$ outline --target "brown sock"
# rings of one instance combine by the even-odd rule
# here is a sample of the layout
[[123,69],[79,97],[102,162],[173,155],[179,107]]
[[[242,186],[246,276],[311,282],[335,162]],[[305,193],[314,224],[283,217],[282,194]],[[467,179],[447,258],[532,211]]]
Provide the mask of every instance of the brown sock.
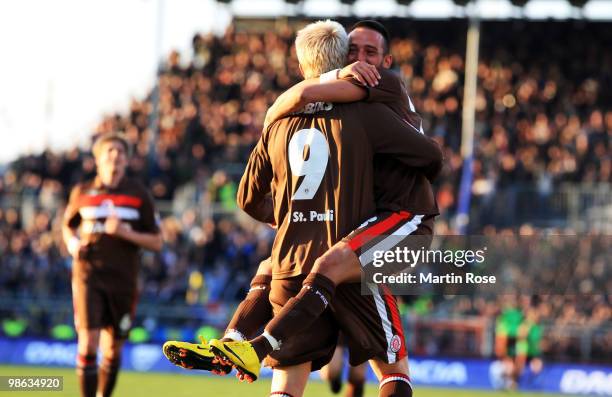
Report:
[[96,393],[98,380],[97,357],[95,354],[91,355],[82,355],[78,354],[77,357],[76,371],[79,382],[82,397],[96,397]]
[[262,334],[250,341],[250,342],[256,353],[260,361],[263,361],[264,358],[274,350],[270,343]]
[[347,389],[345,395],[347,397],[363,397],[364,391],[364,380],[362,379],[352,379],[349,375],[349,379],[347,385]]
[[227,328],[226,333],[230,331],[236,331],[241,333],[247,340],[254,337],[261,329],[272,317],[272,308],[269,301],[270,285],[272,277],[268,275],[256,275],[251,281],[251,287],[245,299],[240,303],[233,316]]
[[[328,305],[332,298],[335,291],[335,286],[334,282],[325,276],[315,273],[310,273],[302,283],[303,286],[299,293],[293,298],[289,299],[282,309],[268,324],[265,329],[268,333],[281,343],[288,338],[307,328],[321,315]],[[260,360],[273,351],[272,347],[265,337],[259,336],[251,342]]]
[[329,381],[330,385],[330,388],[333,394],[338,394],[342,388],[342,374],[339,374],[339,375],[333,378]]
[[404,374],[390,374],[384,376],[380,383],[379,397],[412,397],[412,387],[410,382],[410,378]]
[[121,357],[116,357],[118,358],[110,359],[104,358],[102,363],[98,372],[98,394],[104,397],[110,397],[115,386],[117,379],[121,361]]

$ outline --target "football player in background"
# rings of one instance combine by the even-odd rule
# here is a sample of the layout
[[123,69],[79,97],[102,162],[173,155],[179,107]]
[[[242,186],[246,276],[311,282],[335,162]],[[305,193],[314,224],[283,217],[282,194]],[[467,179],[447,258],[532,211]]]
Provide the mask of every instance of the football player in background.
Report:
[[[141,248],[156,251],[162,250],[162,239],[156,218],[152,197],[141,183],[126,176],[126,169],[128,162],[128,142],[120,133],[101,135],[95,142],[92,149],[97,167],[97,175],[95,179],[78,184],[72,189],[63,220],[62,231],[64,241],[73,260],[72,277],[72,288],[75,326],[78,338],[78,347],[76,368],[82,397],[107,397],[111,395],[117,380],[121,359],[121,350],[131,328],[137,300],[137,278],[139,266],[139,252]],[[97,359],[98,347],[102,352],[102,360],[99,369]]]

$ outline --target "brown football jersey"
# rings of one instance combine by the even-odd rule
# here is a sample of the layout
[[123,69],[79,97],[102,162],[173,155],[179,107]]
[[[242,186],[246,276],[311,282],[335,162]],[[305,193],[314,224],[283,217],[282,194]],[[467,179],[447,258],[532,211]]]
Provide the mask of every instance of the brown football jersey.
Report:
[[389,155],[408,167],[427,169],[438,166],[442,159],[441,149],[436,143],[413,129],[396,114],[383,104],[358,102],[349,104],[313,103],[305,107],[303,114],[282,119],[272,124],[263,134],[251,155],[239,187],[237,198],[239,206],[256,219],[270,191],[274,208],[274,221],[278,228],[272,251],[273,278],[280,279],[308,273],[317,258],[366,219],[375,213],[373,159],[375,154]]
[[64,224],[73,229],[77,228],[81,241],[87,243],[86,258],[73,261],[73,277],[92,285],[112,289],[132,289],[136,287],[139,264],[139,247],[131,242],[104,233],[104,222],[113,211],[122,222],[126,222],[135,230],[141,232],[155,233],[159,231],[152,198],[143,185],[135,180],[124,178],[116,188],[112,189],[104,187],[98,178],[78,184],[72,189],[63,220]]
[[[438,215],[439,212],[430,181],[436,177],[441,169],[420,170],[408,167],[389,155],[374,155],[374,188],[377,212],[407,210],[415,214],[430,215]],[[347,80],[367,90],[368,95],[364,101],[383,103],[401,117],[413,130],[424,134],[422,126],[422,119],[415,109],[404,83],[399,75],[392,71],[385,69],[380,69],[381,78],[378,85],[374,87],[365,87],[356,80],[351,78]]]

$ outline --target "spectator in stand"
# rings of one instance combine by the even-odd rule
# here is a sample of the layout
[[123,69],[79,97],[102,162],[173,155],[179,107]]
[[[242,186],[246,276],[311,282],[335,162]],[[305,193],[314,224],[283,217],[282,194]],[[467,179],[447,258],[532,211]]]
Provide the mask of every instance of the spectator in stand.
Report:
[[[230,301],[249,288],[247,274],[252,274],[271,241],[271,230],[255,225],[233,211],[232,193],[250,152],[259,137],[265,113],[278,94],[299,80],[297,57],[291,48],[294,32],[289,25],[262,33],[238,32],[232,24],[222,36],[195,34],[192,54],[170,53],[160,68],[156,89],[160,102],[155,105],[153,91],[148,96],[133,99],[124,113],[103,116],[93,135],[122,130],[135,150],[128,167],[129,174],[142,180],[163,206],[162,230],[168,244],[160,254],[144,257],[141,277],[145,299],[170,303],[186,303],[190,274],[200,272],[204,276],[198,302]],[[612,31],[598,24],[497,22],[483,22],[478,70],[477,112],[471,232],[502,231],[500,227],[518,233],[522,224],[537,219],[559,222],[568,218],[554,203],[554,191],[565,182],[605,187],[611,180],[612,92],[610,88],[612,59],[606,43],[612,42]],[[75,149],[64,152],[21,156],[0,175],[0,297],[68,297],[70,272],[57,221],[68,195],[67,187],[96,175],[93,156]],[[443,145],[448,165],[435,190],[442,215],[436,223],[437,234],[451,234],[462,162],[459,150],[461,138],[461,103],[463,92],[465,23],[448,21],[441,24],[413,21],[407,30],[404,22],[387,21],[392,37],[391,50],[397,68],[405,79],[415,105],[424,118],[424,129]],[[558,296],[544,297],[538,307],[540,322],[553,330],[560,326],[589,328],[595,335],[594,355],[612,351],[612,332],[601,330],[612,321],[610,296],[586,295],[581,300]],[[492,318],[501,312],[502,300],[476,297],[467,304],[453,300],[432,303],[431,314],[468,315]],[[552,332],[543,343],[543,353],[578,359],[579,346],[561,334]],[[588,256],[583,259],[596,284],[606,279],[605,257]],[[589,239],[595,253],[606,240]],[[221,211],[210,210],[216,202]]]

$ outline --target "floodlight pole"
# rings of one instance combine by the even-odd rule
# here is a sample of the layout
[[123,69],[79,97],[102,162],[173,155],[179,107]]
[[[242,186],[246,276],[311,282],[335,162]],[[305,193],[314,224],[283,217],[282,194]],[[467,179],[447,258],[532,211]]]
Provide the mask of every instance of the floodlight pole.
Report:
[[480,21],[477,16],[471,15],[469,19],[469,26],[467,34],[464,94],[462,117],[462,129],[461,152],[463,161],[462,174],[459,190],[458,205],[456,220],[456,226],[460,234],[465,234],[469,222],[471,191],[473,175],[472,169],[474,144],[474,137],[477,85],[477,79],[479,51],[480,27]]

